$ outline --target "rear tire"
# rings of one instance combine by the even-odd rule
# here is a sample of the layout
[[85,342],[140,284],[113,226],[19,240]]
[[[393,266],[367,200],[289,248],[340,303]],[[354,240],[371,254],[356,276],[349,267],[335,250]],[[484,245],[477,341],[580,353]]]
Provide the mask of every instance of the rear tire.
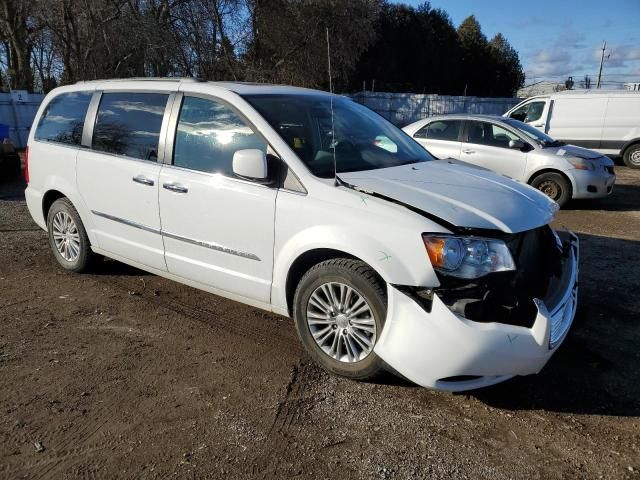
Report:
[[562,207],[566,205],[568,201],[572,198],[572,188],[570,182],[562,174],[550,172],[546,172],[536,177],[530,182],[532,186],[548,196]]
[[640,169],[640,143],[629,146],[624,153],[623,158],[625,164],[629,167],[635,169]]
[[95,264],[98,256],[92,252],[90,242],[78,213],[73,205],[68,199],[63,197],[55,201],[51,206],[47,215],[47,227],[50,245],[56,259],[63,268],[71,272],[80,273],[86,271]]
[[295,292],[293,314],[298,335],[306,350],[317,363],[330,372],[356,380],[370,380],[385,372],[385,365],[381,358],[372,350],[382,332],[387,311],[386,302],[386,285],[373,269],[362,261],[345,258],[335,258],[320,263],[311,268],[301,279]]

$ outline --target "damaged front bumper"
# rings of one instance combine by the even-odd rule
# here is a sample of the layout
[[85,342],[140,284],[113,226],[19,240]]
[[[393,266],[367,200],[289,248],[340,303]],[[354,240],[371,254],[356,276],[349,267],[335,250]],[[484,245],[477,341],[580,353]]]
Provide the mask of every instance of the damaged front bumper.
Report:
[[568,232],[560,235],[566,251],[560,276],[552,280],[546,296],[542,299],[533,299],[537,309],[535,321],[530,328],[500,323],[486,323],[469,320],[453,312],[437,295],[433,296],[430,313],[409,296],[392,286],[388,287],[388,312],[384,328],[374,350],[389,366],[408,379],[422,386],[449,391],[459,391],[473,389],[498,383],[514,376],[538,373],[544,366],[565,338],[572,323],[577,308],[579,243],[576,234]]

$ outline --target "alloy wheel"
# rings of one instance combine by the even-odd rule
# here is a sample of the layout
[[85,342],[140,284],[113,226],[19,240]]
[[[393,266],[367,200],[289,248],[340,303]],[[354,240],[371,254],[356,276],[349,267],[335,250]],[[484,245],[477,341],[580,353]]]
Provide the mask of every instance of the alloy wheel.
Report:
[[52,223],[52,234],[56,249],[65,260],[69,262],[74,262],[79,256],[81,247],[80,240],[80,236],[76,225],[72,217],[66,212],[60,211],[55,214]]
[[316,288],[309,298],[306,315],[309,329],[316,343],[327,355],[340,362],[351,363],[360,361],[367,357],[373,350],[376,340],[377,331],[372,309],[362,295],[349,285],[336,282],[331,282],[323,284]]

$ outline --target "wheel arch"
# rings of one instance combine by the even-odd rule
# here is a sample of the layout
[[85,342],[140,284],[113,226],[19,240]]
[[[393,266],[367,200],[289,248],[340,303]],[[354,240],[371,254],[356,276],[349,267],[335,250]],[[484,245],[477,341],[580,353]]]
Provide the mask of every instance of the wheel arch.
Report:
[[341,257],[356,259],[367,265],[387,284],[437,286],[439,282],[426,254],[420,233],[414,234],[414,228],[418,231],[446,231],[445,229],[423,224],[404,229],[399,221],[396,229],[390,229],[381,227],[374,233],[361,231],[353,227],[317,225],[301,230],[294,234],[288,233],[286,241],[282,244],[276,243],[272,278],[271,303],[274,312],[287,316],[291,315],[291,299],[299,278],[314,264],[330,258]]
[[43,195],[42,202],[41,206],[43,215],[46,223],[47,219],[48,213],[53,203],[57,200],[61,198],[68,198],[64,193],[58,190],[54,189],[50,189]]
[[360,261],[370,267],[376,274],[380,282],[386,283],[381,274],[369,263],[358,257],[342,250],[331,248],[315,248],[304,252],[295,259],[288,270],[285,285],[286,307],[290,317],[293,311],[293,298],[298,284],[306,272],[314,266],[324,261],[336,258],[347,258]]
[[572,195],[576,190],[576,186],[574,180],[568,175],[564,172],[556,168],[543,168],[538,170],[531,174],[527,181],[527,185],[531,185],[534,179],[545,173],[552,173],[560,175],[568,181],[571,186],[572,190]]
[[42,196],[41,207],[45,228],[47,223],[47,215],[51,207],[55,201],[61,198],[67,198],[76,210],[92,245],[97,245],[98,243],[94,233],[91,215],[86,209],[81,196],[69,186],[60,181],[56,182],[51,181],[47,186],[50,187],[45,189]]
[[627,150],[633,146],[640,144],[640,137],[627,141],[620,150],[620,156],[623,157],[626,153]]

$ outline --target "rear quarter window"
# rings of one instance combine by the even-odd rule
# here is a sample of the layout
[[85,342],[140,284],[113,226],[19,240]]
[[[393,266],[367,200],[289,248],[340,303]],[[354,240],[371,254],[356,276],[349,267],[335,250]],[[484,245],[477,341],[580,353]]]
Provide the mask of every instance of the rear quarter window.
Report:
[[445,120],[443,121],[434,121],[426,125],[417,132],[415,133],[414,138],[422,138],[436,140],[457,141],[462,124],[462,120]]
[[146,160],[157,161],[160,130],[167,101],[169,94],[159,93],[114,92],[116,93],[103,93],[98,110],[93,135],[92,146],[94,150]]
[[92,96],[92,92],[71,92],[67,93],[63,93],[55,97],[49,102],[41,116],[34,135],[34,139],[73,145],[80,145],[81,141],[85,118],[90,101]]

